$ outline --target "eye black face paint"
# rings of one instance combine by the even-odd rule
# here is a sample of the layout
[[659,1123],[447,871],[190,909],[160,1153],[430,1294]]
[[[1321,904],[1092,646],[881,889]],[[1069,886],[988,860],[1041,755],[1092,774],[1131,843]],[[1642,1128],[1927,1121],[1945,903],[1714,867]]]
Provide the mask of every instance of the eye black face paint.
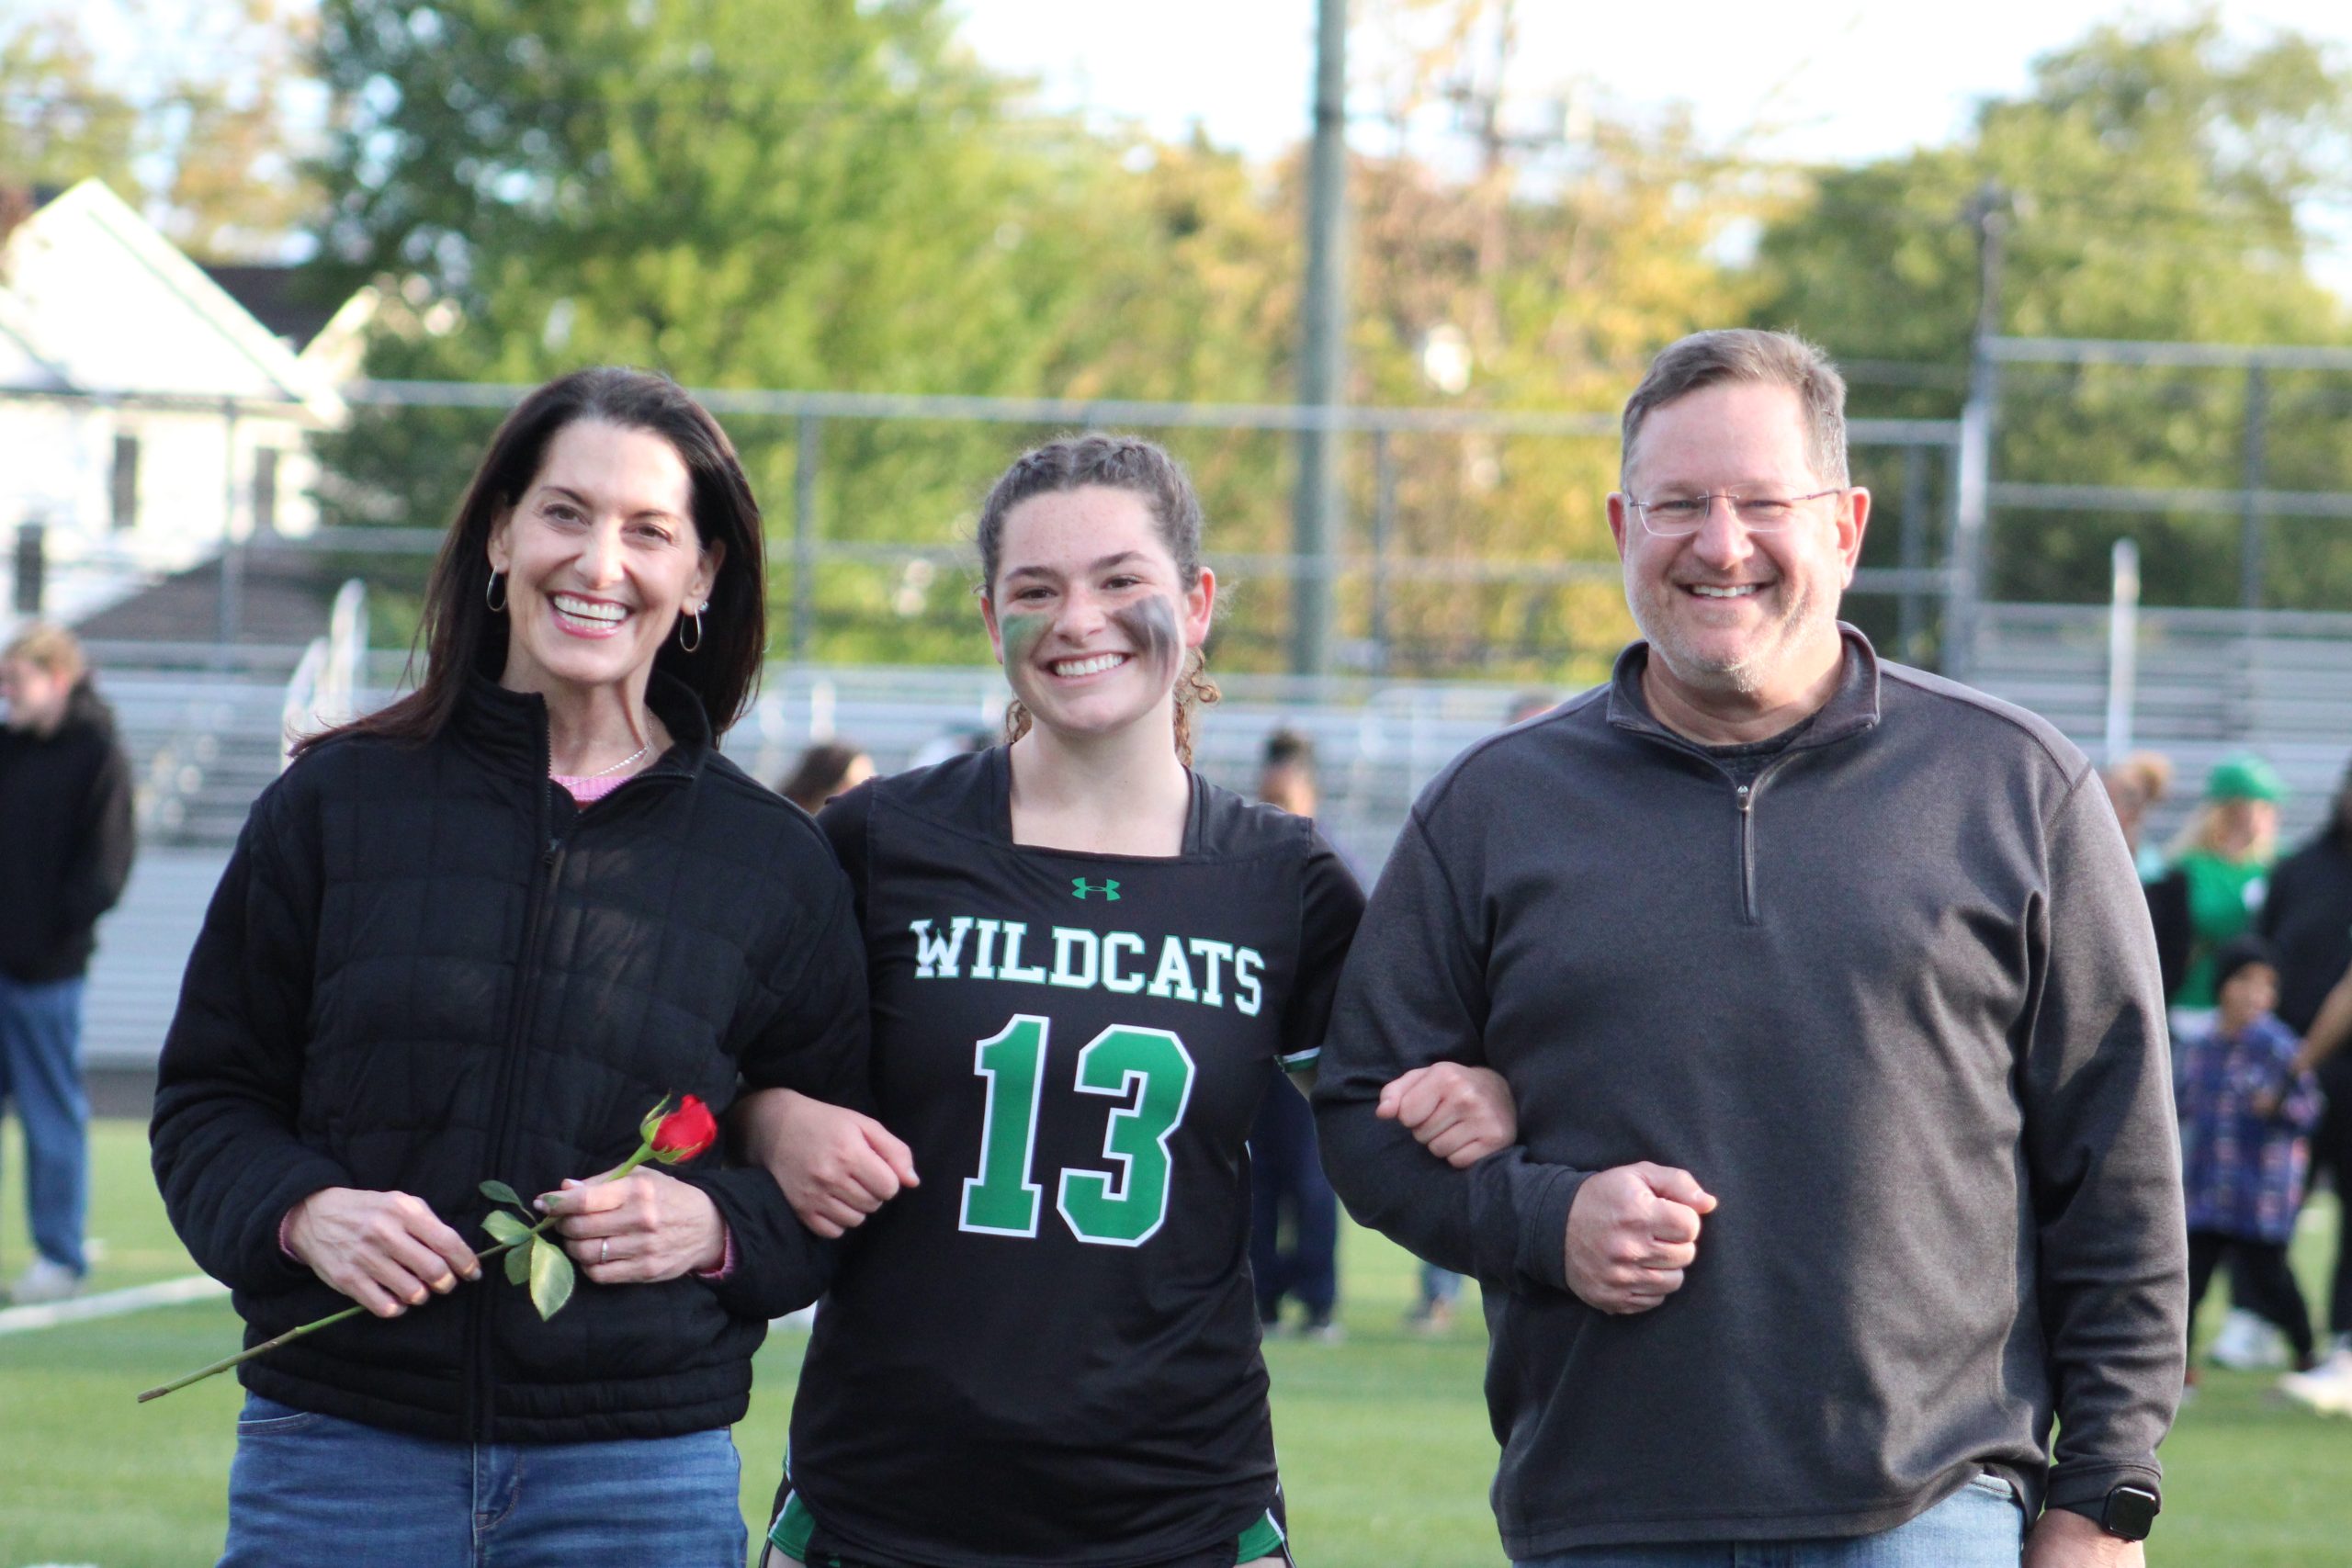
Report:
[[1107,618],[1128,639],[1156,682],[1172,682],[1182,649],[1173,606],[1168,599],[1155,594],[1109,612]]
[[1033,649],[1047,629],[1051,617],[1044,614],[1007,612],[999,615],[999,627],[1003,649],[1004,662],[1008,669],[1025,662]]

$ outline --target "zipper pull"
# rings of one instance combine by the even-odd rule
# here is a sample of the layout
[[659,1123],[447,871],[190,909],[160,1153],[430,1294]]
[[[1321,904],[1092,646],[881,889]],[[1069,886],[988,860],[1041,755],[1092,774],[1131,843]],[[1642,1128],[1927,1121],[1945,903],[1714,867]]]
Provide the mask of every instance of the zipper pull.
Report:
[[1736,787],[1736,808],[1743,816],[1750,811],[1752,804],[1752,784],[1741,784]]

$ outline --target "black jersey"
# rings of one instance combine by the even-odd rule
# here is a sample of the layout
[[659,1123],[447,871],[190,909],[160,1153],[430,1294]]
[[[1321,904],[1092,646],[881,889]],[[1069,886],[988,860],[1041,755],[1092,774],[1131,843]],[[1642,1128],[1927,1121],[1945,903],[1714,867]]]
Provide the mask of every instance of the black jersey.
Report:
[[1273,1499],[1274,1460],[1254,1296],[1247,1272],[1247,1137],[1273,1060],[1311,1062],[1364,899],[1352,876],[1309,823],[1194,779],[1182,854],[1170,858],[1083,854],[1012,842],[1009,753],[1001,748],[862,786],[828,806],[820,819],[850,874],[870,956],[875,1093],[882,1120],[911,1146],[922,1180],[854,1232],[806,1356],[791,1424],[790,1476],[824,1535],[848,1551],[926,1563],[1100,1564],[1161,1562],[1238,1535]]

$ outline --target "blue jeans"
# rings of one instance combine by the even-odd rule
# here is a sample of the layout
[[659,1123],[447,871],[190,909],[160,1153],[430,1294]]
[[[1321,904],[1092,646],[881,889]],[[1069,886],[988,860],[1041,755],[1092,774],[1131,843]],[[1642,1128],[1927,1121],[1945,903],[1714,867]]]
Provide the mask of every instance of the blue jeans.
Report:
[[29,984],[0,976],[0,1100],[13,1100],[25,1134],[27,1201],[33,1242],[40,1256],[78,1274],[86,1273],[84,1237],[88,1195],[87,1105],[79,1060],[84,978]]
[[296,1409],[248,1393],[230,1478],[230,1524],[220,1568],[296,1568],[326,1562],[343,1568],[742,1568],[748,1541],[740,1509],[740,1461],[728,1430],[717,1429],[676,1438],[543,1445],[472,1444],[421,1438]]
[[1536,1559],[1518,1560],[1515,1568],[2017,1568],[2021,1557],[2024,1514],[2007,1482],[1988,1474],[1977,1477],[1953,1495],[1905,1524],[1862,1537],[1745,1543],[1723,1542],[1635,1545],[1579,1548]]

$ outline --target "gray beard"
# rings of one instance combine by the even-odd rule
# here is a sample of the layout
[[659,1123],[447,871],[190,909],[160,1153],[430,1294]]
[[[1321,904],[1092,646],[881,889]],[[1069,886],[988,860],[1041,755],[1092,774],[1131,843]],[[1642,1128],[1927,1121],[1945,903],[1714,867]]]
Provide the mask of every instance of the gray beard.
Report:
[[[1772,649],[1757,649],[1757,659],[1724,660],[1689,657],[1672,637],[1661,637],[1644,612],[1643,604],[1628,593],[1628,609],[1633,609],[1633,623],[1649,642],[1649,656],[1666,666],[1684,686],[1730,692],[1737,696],[1753,696],[1763,688],[1770,656],[1779,650],[1785,637],[1777,637]],[[1801,626],[1807,606],[1799,604],[1796,616],[1784,626]]]

